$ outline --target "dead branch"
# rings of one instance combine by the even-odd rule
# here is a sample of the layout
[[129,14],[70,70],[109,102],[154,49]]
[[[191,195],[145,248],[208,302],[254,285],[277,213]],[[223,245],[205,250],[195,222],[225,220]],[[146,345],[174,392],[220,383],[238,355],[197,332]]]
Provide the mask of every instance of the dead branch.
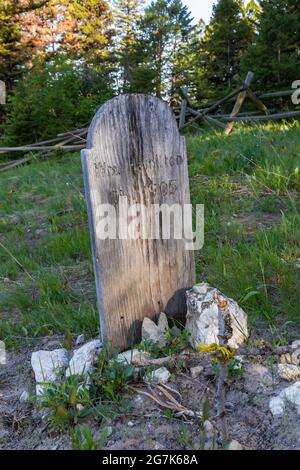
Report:
[[[228,432],[226,412],[225,406],[226,402],[226,392],[225,387],[228,373],[227,368],[227,361],[221,360],[219,364],[220,364],[220,368],[218,380],[217,384],[216,397],[216,403],[217,415],[219,416],[221,424],[221,429],[222,443],[225,444],[228,440]],[[228,302],[222,295],[218,295],[216,299],[218,304],[218,333],[219,345],[226,348],[230,339],[233,335],[233,331],[231,322],[231,318],[228,306]]]
[[[132,364],[137,367],[157,367],[178,362],[178,361],[197,362],[199,363],[206,355],[214,357],[219,355],[219,351],[213,352],[202,352],[184,351],[177,354],[156,359],[144,359],[140,360],[136,358],[132,358]],[[295,348],[291,346],[273,346],[265,342],[264,345],[260,347],[256,348],[249,348],[245,346],[241,346],[236,350],[235,355],[247,357],[264,356],[268,356],[272,355],[276,356],[280,356],[285,354],[294,352]]]

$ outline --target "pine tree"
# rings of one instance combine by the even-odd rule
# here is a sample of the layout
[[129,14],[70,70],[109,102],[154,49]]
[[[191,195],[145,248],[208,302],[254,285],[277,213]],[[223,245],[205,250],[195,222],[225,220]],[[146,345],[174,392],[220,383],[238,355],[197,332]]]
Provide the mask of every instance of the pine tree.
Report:
[[22,42],[22,31],[20,19],[21,15],[40,8],[44,6],[49,0],[21,0],[17,2],[14,0],[0,0],[0,79],[5,81],[8,90],[10,90],[22,71],[22,66],[28,57],[28,51],[26,47]]
[[159,97],[171,94],[176,85],[179,63],[179,56],[177,53],[189,40],[193,32],[194,28],[191,15],[187,7],[183,5],[182,0],[155,0],[145,9],[145,13],[139,25],[141,31],[140,48],[140,55],[143,61],[139,71],[136,75],[136,86],[143,84],[143,78],[147,77],[147,92],[150,88]]
[[60,0],[49,0],[42,8],[26,12],[21,15],[19,19],[21,24],[22,38],[22,44],[31,52],[31,56],[33,57],[37,56],[45,59],[58,52],[65,33],[70,29],[70,16],[68,13],[67,9]]
[[67,53],[70,57],[82,59],[87,63],[93,63],[97,66],[109,58],[109,46],[112,35],[112,28],[113,18],[111,8],[107,1],[103,0],[61,0],[60,4],[64,5],[66,9],[65,16],[68,20],[68,24],[61,41],[61,50]]
[[300,3],[293,0],[263,0],[261,3],[261,12],[257,38],[254,45],[250,48],[243,62],[244,69],[249,68],[255,72],[257,87],[264,90],[272,90],[289,87],[293,81],[299,78],[300,25]]
[[138,65],[137,49],[138,33],[138,23],[141,17],[141,8],[144,3],[144,0],[114,0],[114,16],[116,27],[117,38],[114,50],[115,58],[120,69],[121,79],[120,89],[123,93],[133,91],[133,79],[132,74],[134,70]]
[[244,14],[242,0],[220,0],[213,8],[213,14],[210,23],[207,27],[203,44],[203,50],[205,57],[205,62],[206,76],[209,83],[219,91],[231,87],[232,78],[235,74],[240,72],[240,64],[241,58],[251,43],[254,37],[254,28]]

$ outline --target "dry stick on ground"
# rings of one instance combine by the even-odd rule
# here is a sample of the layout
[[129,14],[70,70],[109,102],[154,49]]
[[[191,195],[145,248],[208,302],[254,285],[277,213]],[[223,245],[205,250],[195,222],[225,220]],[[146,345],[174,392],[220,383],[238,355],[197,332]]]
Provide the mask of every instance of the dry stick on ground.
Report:
[[2,247],[6,252],[16,263],[29,278],[35,283],[36,283],[36,281],[32,276],[24,267],[18,260],[10,251],[7,247],[0,242],[0,247]]
[[[214,352],[207,352],[201,353],[189,351],[183,351],[183,352],[169,356],[164,357],[156,359],[146,358],[141,359],[133,358],[132,360],[132,364],[138,367],[156,367],[175,363],[179,361],[196,362],[200,362],[204,355],[208,355],[212,357],[217,357],[221,354],[218,351]],[[236,350],[236,355],[248,357],[263,356],[271,356],[269,355],[279,356],[290,353],[295,352],[295,350],[300,349],[290,346],[273,346],[267,343],[265,343],[262,347],[250,348],[243,346]]]
[[[217,383],[216,400],[217,416],[219,417],[221,424],[221,437],[223,446],[228,440],[228,433],[226,411],[225,407],[226,399],[226,394],[225,387],[228,373],[226,360],[220,360],[219,365],[220,363],[219,375]],[[228,346],[228,342],[233,334],[231,318],[228,306],[228,302],[225,297],[217,294],[216,298],[218,305],[218,332],[219,346],[227,348]]]

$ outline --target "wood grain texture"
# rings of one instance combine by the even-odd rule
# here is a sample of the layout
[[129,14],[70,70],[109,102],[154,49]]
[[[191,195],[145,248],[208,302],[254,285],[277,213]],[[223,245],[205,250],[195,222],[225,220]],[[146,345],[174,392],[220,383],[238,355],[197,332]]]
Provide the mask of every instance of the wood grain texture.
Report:
[[[246,89],[242,91],[241,91],[238,96],[230,116],[230,118],[234,118],[238,115],[247,96],[247,89]],[[249,87],[254,77],[254,76],[253,72],[248,72],[247,76],[244,83],[247,88]],[[225,135],[229,135],[232,131],[234,126],[234,121],[230,121],[227,125],[224,131]]]
[[194,256],[192,251],[186,251],[184,240],[171,239],[101,240],[97,235],[97,228],[99,221],[99,208],[101,204],[113,204],[118,211],[118,196],[127,196],[129,204],[144,204],[147,208],[146,214],[147,228],[151,229],[154,223],[151,204],[189,204],[190,200],[185,140],[179,133],[174,114],[166,103],[154,97],[145,95],[122,95],[108,102],[97,113],[89,129],[87,145],[87,149],[82,151],[82,159],[91,236],[102,340],[114,348],[124,349],[131,346],[139,337],[141,321],[147,316],[151,318],[162,311],[178,290],[193,286],[195,279]]

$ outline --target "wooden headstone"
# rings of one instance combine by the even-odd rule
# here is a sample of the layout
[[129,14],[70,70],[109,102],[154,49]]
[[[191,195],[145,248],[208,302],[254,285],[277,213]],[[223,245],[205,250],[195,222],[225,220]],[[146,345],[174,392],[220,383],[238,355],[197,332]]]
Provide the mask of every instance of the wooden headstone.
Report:
[[192,286],[195,280],[194,253],[186,249],[184,241],[176,239],[143,239],[139,236],[135,239],[105,239],[98,237],[99,207],[104,204],[109,204],[116,208],[118,214],[118,200],[127,196],[128,204],[143,204],[146,208],[147,227],[151,229],[153,218],[152,204],[190,204],[190,197],[185,139],[179,133],[175,117],[173,113],[166,103],[152,96],[144,95],[123,95],[109,101],[99,109],[93,120],[88,133],[87,149],[82,151],[82,160],[91,237],[101,333],[103,342],[121,350],[131,346],[139,336],[141,322],[146,317],[154,318],[156,314],[164,310],[176,293]]

